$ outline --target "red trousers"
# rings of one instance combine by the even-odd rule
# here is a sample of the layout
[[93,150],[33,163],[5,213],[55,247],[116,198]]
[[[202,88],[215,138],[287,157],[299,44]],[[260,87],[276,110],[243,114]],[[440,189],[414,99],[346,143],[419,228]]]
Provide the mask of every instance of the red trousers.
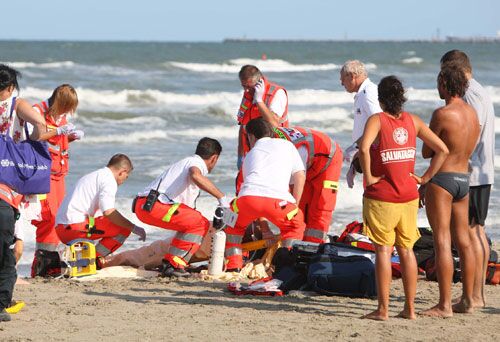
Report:
[[191,258],[196,252],[200,248],[203,238],[207,233],[210,225],[208,220],[198,211],[188,206],[181,203],[165,204],[157,201],[150,212],[141,209],[146,201],[146,197],[138,197],[135,206],[135,214],[140,221],[150,225],[170,230],[178,231],[172,241],[168,251],[163,258],[168,261],[175,267],[186,267]]
[[33,220],[31,222],[36,228],[36,249],[41,249],[49,251],[56,251],[57,245],[61,242],[55,230],[55,220],[58,208],[63,200],[65,193],[65,179],[63,175],[62,177],[56,177],[58,178],[51,177],[50,186],[50,192],[45,195],[38,195],[39,197],[45,197],[40,200],[41,208],[41,221]]
[[306,226],[304,234],[304,241],[320,243],[327,241],[327,235],[332,218],[332,214],[335,208],[338,183],[341,172],[343,157],[342,151],[337,144],[336,150],[328,167],[312,179],[307,178],[299,206],[304,214]]
[[241,243],[246,227],[257,218],[264,217],[280,228],[283,247],[290,247],[294,241],[300,241],[303,237],[305,226],[302,212],[295,204],[278,199],[254,196],[243,196],[234,200],[232,204],[231,210],[239,215],[234,226],[225,228],[226,236],[226,248],[225,255],[228,262],[227,269],[241,268],[243,264]]
[[96,245],[96,256],[106,256],[121,247],[131,232],[128,228],[122,227],[115,224],[105,217],[101,216],[94,219],[94,231],[89,234],[88,223],[89,223],[88,218],[85,222],[67,225],[60,224],[56,226],[55,230],[61,241],[66,244],[75,239],[83,239],[100,240]]

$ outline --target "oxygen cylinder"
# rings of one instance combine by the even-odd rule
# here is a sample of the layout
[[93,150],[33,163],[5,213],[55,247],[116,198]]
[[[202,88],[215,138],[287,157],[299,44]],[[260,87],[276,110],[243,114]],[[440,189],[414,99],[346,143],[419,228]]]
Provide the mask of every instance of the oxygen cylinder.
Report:
[[217,275],[222,273],[224,264],[224,256],[226,239],[226,235],[224,231],[220,230],[215,233],[212,238],[211,253],[210,260],[209,258],[208,273],[210,275]]

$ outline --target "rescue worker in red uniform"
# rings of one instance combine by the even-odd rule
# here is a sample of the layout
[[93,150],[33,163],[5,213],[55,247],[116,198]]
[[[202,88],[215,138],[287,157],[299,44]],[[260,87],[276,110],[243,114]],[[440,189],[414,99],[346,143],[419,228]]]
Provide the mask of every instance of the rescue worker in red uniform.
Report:
[[306,169],[306,181],[301,199],[299,203],[299,208],[303,211],[305,219],[306,227],[304,235],[304,241],[320,243],[326,242],[333,211],[335,207],[343,156],[340,146],[327,135],[321,132],[307,128],[298,127],[288,128],[279,127],[274,129],[276,137],[288,140],[294,144],[297,149]]
[[120,213],[115,207],[115,200],[118,187],[126,181],[133,169],[132,161],[125,154],[115,154],[104,167],[88,174],[79,179],[72,190],[66,195],[57,212],[55,230],[62,243],[69,245],[76,239],[88,239],[95,240],[96,260],[97,268],[101,267],[101,259],[121,247],[131,233],[138,235],[141,241],[145,241],[146,233],[144,229],[135,225]]
[[[227,261],[227,271],[239,271],[243,265],[242,247],[241,243],[246,227],[253,221],[259,218],[265,218],[279,228],[283,247],[291,247],[294,241],[302,241],[305,225],[302,212],[298,207],[306,178],[304,165],[297,150],[292,143],[281,139],[273,139],[274,133],[273,128],[270,123],[261,118],[250,120],[247,126],[249,141],[252,148],[245,158],[242,166],[243,184],[237,198],[232,203],[230,212],[225,213],[226,233],[226,247],[225,254]],[[290,180],[293,184],[292,195],[289,191]]]
[[281,86],[271,82],[266,78],[256,66],[250,65],[244,65],[239,72],[239,78],[244,91],[242,100],[237,115],[238,124],[240,125],[238,141],[238,159],[237,166],[240,170],[243,158],[250,149],[247,133],[245,127],[250,120],[257,118],[262,117],[274,127],[289,127],[288,116],[288,100],[286,90]]
[[[75,112],[78,104],[78,98],[75,90],[70,84],[63,84],[56,88],[49,99],[33,106],[45,119],[47,126],[47,131],[42,134],[41,139],[48,142],[49,150],[52,160],[50,190],[49,194],[38,195],[41,208],[40,219],[30,221],[36,228],[36,245],[35,256],[32,265],[31,277],[52,275],[49,265],[53,262],[56,266],[59,258],[57,247],[60,241],[55,231],[55,218],[59,207],[65,195],[65,178],[69,169],[69,143],[83,137],[83,131],[75,130],[75,126],[67,121],[67,116]],[[56,267],[56,274],[60,268]]]
[[203,238],[207,233],[210,225],[208,220],[196,209],[196,201],[201,189],[207,192],[219,200],[219,206],[228,207],[229,203],[224,194],[206,177],[215,167],[222,149],[221,145],[217,140],[205,137],[199,141],[194,155],[183,159],[171,165],[155,180],[142,191],[135,200],[133,207],[135,213],[139,220],[147,224],[166,229],[176,231],[168,252],[164,255],[161,273],[167,277],[175,276],[182,277],[190,274],[185,270],[191,258],[200,247]]

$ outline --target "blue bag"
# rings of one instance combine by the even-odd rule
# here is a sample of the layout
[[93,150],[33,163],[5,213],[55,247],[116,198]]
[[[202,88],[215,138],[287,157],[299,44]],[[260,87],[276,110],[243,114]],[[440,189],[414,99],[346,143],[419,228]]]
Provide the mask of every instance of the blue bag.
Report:
[[339,256],[337,247],[332,244],[326,243],[320,245],[317,253],[311,259],[308,269],[308,283],[312,290],[324,295],[335,295],[353,297],[366,297],[371,298],[376,297],[375,269],[374,265],[370,259],[366,257],[357,255],[347,256]]
[[[42,194],[50,192],[51,156],[46,142],[32,141],[27,139],[16,144],[8,134],[0,134],[0,182],[7,185],[17,192],[24,195],[33,194]],[[15,105],[15,97],[13,97],[9,120],[10,123]],[[25,127],[27,135],[28,135],[27,128]]]

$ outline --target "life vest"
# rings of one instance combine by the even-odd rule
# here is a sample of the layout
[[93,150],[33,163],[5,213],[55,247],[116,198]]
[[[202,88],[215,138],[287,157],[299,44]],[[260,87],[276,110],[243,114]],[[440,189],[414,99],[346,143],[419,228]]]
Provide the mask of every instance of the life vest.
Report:
[[[245,91],[237,114],[237,120],[240,125],[245,125],[251,120],[262,116],[257,105],[253,103],[253,97],[250,93]],[[263,77],[265,85],[265,91],[263,101],[266,105],[269,108],[278,90],[282,89],[286,93],[285,89],[277,84],[269,81]],[[282,127],[289,127],[288,116],[288,102],[284,112],[279,120],[279,125]]]
[[[52,159],[51,176],[56,178],[65,176],[68,172],[69,168],[69,157],[68,153],[69,145],[69,141],[67,135],[57,135],[47,140],[50,154]],[[61,119],[59,123],[56,123],[53,117],[48,114],[49,108],[47,100],[34,105],[45,118],[47,127],[54,130],[68,123],[65,114]]]
[[274,128],[275,137],[285,139],[293,143],[297,149],[304,146],[308,152],[306,177],[309,181],[327,169],[331,162],[336,150],[336,144],[329,136],[321,132],[307,128],[297,127],[282,127]]

